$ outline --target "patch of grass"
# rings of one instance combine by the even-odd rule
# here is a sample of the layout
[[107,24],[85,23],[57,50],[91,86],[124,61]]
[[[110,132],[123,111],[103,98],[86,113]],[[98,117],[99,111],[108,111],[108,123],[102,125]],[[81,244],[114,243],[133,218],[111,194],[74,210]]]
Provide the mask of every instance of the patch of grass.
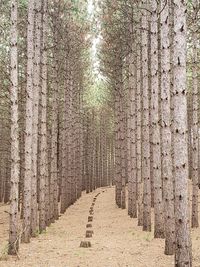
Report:
[[38,237],[40,234],[40,233],[39,229],[35,231],[34,236],[34,237]]
[[47,232],[47,230],[43,230],[38,233],[40,234],[46,234]]
[[128,233],[132,235],[135,235],[135,232],[131,229],[127,231],[129,232]]
[[6,244],[0,253],[0,261],[7,261],[8,259],[8,244]]
[[75,254],[75,255],[79,256],[87,254],[85,252],[85,250],[81,249],[80,249],[76,251]]
[[147,233],[147,234],[144,238],[147,242],[151,242],[152,240],[152,238],[151,233]]

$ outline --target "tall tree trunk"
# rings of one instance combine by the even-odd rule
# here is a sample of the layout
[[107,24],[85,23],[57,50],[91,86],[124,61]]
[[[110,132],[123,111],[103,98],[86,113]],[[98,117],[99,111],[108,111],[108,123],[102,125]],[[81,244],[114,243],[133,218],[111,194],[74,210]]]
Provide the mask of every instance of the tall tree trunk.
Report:
[[[54,153],[54,158],[55,157],[52,163],[54,171],[54,188],[53,192],[54,200],[54,216],[55,220],[58,220],[59,218],[58,199],[58,128],[59,108],[58,104],[59,90],[59,86],[58,88],[59,82],[59,60],[60,60],[58,48],[59,49],[58,45],[57,44],[57,51],[55,51],[55,54],[57,58],[55,68],[56,78],[55,80],[57,84],[54,87],[54,100],[53,104],[54,114],[53,121],[54,127],[52,124],[52,138],[54,135],[55,141],[53,144],[53,137],[52,140],[52,157]],[[56,40],[59,45],[59,40],[56,36]],[[61,16],[60,13],[59,16]]]
[[32,193],[31,189],[32,179],[32,139],[33,112],[33,78],[34,46],[34,18],[35,0],[29,0],[28,5],[28,17],[27,40],[27,76],[26,99],[26,115],[25,138],[25,162],[24,185],[24,205],[23,230],[22,241],[26,243],[30,243],[31,227],[31,199]]
[[198,48],[197,35],[196,31],[193,35],[193,57],[192,64],[193,62],[192,69],[192,108],[193,110],[192,115],[193,113],[192,122],[192,181],[193,185],[192,200],[192,227],[199,227],[198,214],[198,165],[199,143],[199,129],[198,108],[199,107],[198,98]]
[[[53,71],[54,75],[53,88],[53,95],[52,112],[52,116],[51,137],[51,162],[50,169],[51,167],[50,174],[50,193],[51,197],[50,201],[51,209],[51,219],[50,217],[51,222],[53,222],[58,219],[58,200],[57,202],[58,196],[58,94],[59,78],[58,63],[59,65],[58,58],[58,40],[56,32],[55,35],[54,39],[56,46],[53,53],[54,57],[54,62]],[[57,32],[57,29],[55,25],[54,27],[54,31]]]
[[129,113],[130,119],[129,117],[130,138],[130,150],[129,154],[130,160],[130,176],[131,190],[130,188],[131,194],[131,198],[132,202],[131,209],[131,215],[133,218],[137,218],[137,170],[136,149],[136,92],[137,88],[136,71],[135,63],[137,59],[135,55],[136,55],[135,46],[136,45],[132,44],[132,50],[130,55],[129,78]]
[[[120,111],[119,96],[119,92],[115,92],[115,173],[116,189],[116,193],[115,197],[116,199],[116,203],[119,208],[121,207],[121,191],[122,185],[121,186],[120,168],[120,136],[119,117]],[[102,138],[100,138],[101,140],[102,142]],[[102,146],[101,144],[101,148],[102,150]],[[101,130],[102,132],[102,127]],[[101,182],[100,185],[101,187]]]
[[43,5],[42,28],[42,59],[41,74],[42,78],[41,89],[41,126],[40,133],[41,131],[40,137],[41,135],[40,144],[40,154],[39,177],[39,231],[41,232],[45,230],[46,229],[45,212],[45,192],[46,182],[48,175],[48,168],[47,163],[48,159],[47,152],[47,52],[46,48],[47,34],[47,0],[44,0]]
[[144,183],[143,190],[144,190],[143,195],[143,231],[151,231],[151,191],[150,170],[150,151],[149,128],[150,124],[149,117],[149,103],[148,80],[148,31],[147,33],[148,26],[148,22],[147,24],[148,18],[146,9],[147,7],[147,1],[142,1],[143,5],[142,20],[142,74],[143,94],[142,99],[143,103],[142,124],[142,178]]
[[137,82],[136,101],[136,105],[137,111],[136,109],[137,116],[137,120],[136,124],[137,130],[136,137],[137,135],[137,146],[136,144],[137,150],[136,154],[137,160],[137,173],[138,193],[138,225],[141,226],[143,225],[143,188],[142,173],[141,164],[142,164],[141,160],[142,150],[141,151],[142,138],[142,97],[141,97],[143,85],[142,82],[142,63],[141,42],[141,30],[140,28],[137,32],[138,36],[137,37]]
[[175,220],[176,238],[175,261],[175,267],[192,267],[191,247],[189,223],[188,187],[188,174],[189,169],[188,164],[188,154],[187,119],[187,108],[186,85],[186,9],[186,1],[174,0],[174,40],[174,100],[174,161],[175,169],[174,167],[175,181]]
[[160,138],[159,111],[159,91],[158,68],[158,13],[158,9],[157,0],[153,0],[151,3],[151,103],[152,109],[151,114],[152,126],[152,145],[153,167],[154,191],[154,214],[155,218],[154,223],[154,238],[164,238],[164,224],[163,211],[162,190],[161,167],[161,148],[160,146],[161,142]]
[[19,235],[18,231],[19,227],[18,208],[18,200],[19,194],[18,190],[19,186],[19,176],[20,172],[19,159],[19,136],[18,113],[18,29],[17,25],[18,19],[18,0],[12,0],[11,3],[11,91],[10,89],[11,95],[10,94],[11,102],[11,183],[10,206],[10,216],[9,239],[9,244],[8,253],[11,255],[16,255],[19,248]]
[[40,0],[36,0],[35,5],[36,18],[34,19],[36,20],[35,25],[35,50],[34,67],[33,84],[34,82],[33,104],[33,126],[32,130],[33,134],[32,147],[32,187],[31,210],[32,208],[31,217],[31,235],[36,238],[37,226],[37,177],[38,179],[37,173],[38,167],[37,169],[38,155],[38,126],[39,118],[38,120],[39,108],[40,86],[40,80],[41,74],[40,70],[41,66],[41,22],[42,18],[41,11],[41,2]]
[[162,177],[163,181],[164,203],[165,232],[165,255],[174,255],[175,232],[174,209],[174,188],[172,168],[172,145],[171,122],[171,105],[170,82],[170,42],[169,19],[169,4],[164,0],[161,3],[161,10],[163,10],[161,16],[161,45],[162,49],[161,54],[161,67],[162,65],[161,74],[161,127],[162,157]]
[[[124,94],[121,90],[120,96],[121,94],[120,101],[120,152],[121,168],[120,173],[122,186],[121,195],[121,208],[124,209],[126,208],[126,142],[125,131],[126,119],[124,107]],[[122,90],[123,86],[122,83],[120,87]]]

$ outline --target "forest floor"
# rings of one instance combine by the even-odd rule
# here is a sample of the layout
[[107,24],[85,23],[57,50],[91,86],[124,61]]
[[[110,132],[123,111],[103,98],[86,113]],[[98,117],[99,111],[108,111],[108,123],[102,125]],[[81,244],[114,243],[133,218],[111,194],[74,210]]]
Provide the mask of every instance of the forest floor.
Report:
[[[127,217],[127,210],[118,209],[115,205],[114,196],[115,198],[114,188],[100,189],[88,195],[84,194],[74,205],[70,207],[64,215],[60,217],[60,220],[50,226],[46,232],[31,240],[31,244],[21,244],[19,255],[20,259],[14,257],[10,257],[5,254],[8,235],[8,213],[4,212],[9,209],[7,205],[0,206],[0,250],[1,256],[0,267],[127,267],[167,267],[174,266],[174,256],[164,256],[164,240],[155,240],[152,233],[143,232],[141,228],[137,226],[137,220]],[[99,192],[101,192],[97,199],[94,209],[94,221],[92,222],[94,234],[91,240],[92,248],[80,248],[80,243],[85,240],[86,225],[90,207],[94,197]],[[200,267],[200,228],[192,230],[194,267]]]

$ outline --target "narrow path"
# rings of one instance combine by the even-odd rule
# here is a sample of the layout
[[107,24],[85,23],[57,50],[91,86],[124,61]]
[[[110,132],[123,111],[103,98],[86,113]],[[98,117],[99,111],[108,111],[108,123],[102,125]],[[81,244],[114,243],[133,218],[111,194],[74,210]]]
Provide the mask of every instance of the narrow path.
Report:
[[[89,195],[84,194],[80,200],[67,210],[66,214],[61,217],[60,220],[48,228],[47,232],[32,240],[30,244],[22,244],[20,250],[20,261],[14,258],[8,258],[7,261],[0,261],[0,267],[93,267],[156,267],[173,267],[173,257],[168,257],[163,255],[164,244],[164,240],[155,240],[152,233],[144,233],[137,225],[137,220],[130,219],[127,215],[127,211],[118,209],[114,203],[114,188],[109,188],[105,189],[100,189]],[[95,204],[94,219],[92,223],[94,234],[91,239],[92,248],[80,248],[81,241],[84,240],[89,209],[94,197],[98,192],[102,192],[98,197]],[[194,267],[200,267],[200,258],[195,258]],[[200,255],[199,247],[197,253],[197,255]],[[199,233],[199,228],[196,233],[196,237]]]

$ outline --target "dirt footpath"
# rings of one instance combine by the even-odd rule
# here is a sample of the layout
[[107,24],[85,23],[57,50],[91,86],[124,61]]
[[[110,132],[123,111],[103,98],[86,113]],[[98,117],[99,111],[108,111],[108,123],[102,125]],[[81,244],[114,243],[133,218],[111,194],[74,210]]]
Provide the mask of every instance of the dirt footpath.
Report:
[[[32,240],[30,244],[21,244],[20,249],[20,260],[14,257],[5,257],[6,260],[0,262],[0,267],[94,267],[167,267],[174,266],[174,262],[173,257],[163,255],[164,247],[164,240],[157,240],[153,239],[153,233],[144,233],[137,225],[137,220],[131,219],[127,216],[127,210],[120,210],[115,206],[114,195],[114,188],[108,188],[106,189],[100,189],[91,194],[87,195],[86,194],[71,207],[67,211],[60,219],[59,221],[49,227],[45,233]],[[85,240],[86,226],[88,219],[89,209],[97,192],[101,192],[95,203],[94,210],[94,217],[91,223],[94,234],[91,240],[92,248],[79,248],[81,241]],[[3,211],[8,210],[8,206],[0,206],[0,251],[5,250],[8,231],[8,214]],[[193,241],[194,267],[200,267],[200,229],[193,230]]]

